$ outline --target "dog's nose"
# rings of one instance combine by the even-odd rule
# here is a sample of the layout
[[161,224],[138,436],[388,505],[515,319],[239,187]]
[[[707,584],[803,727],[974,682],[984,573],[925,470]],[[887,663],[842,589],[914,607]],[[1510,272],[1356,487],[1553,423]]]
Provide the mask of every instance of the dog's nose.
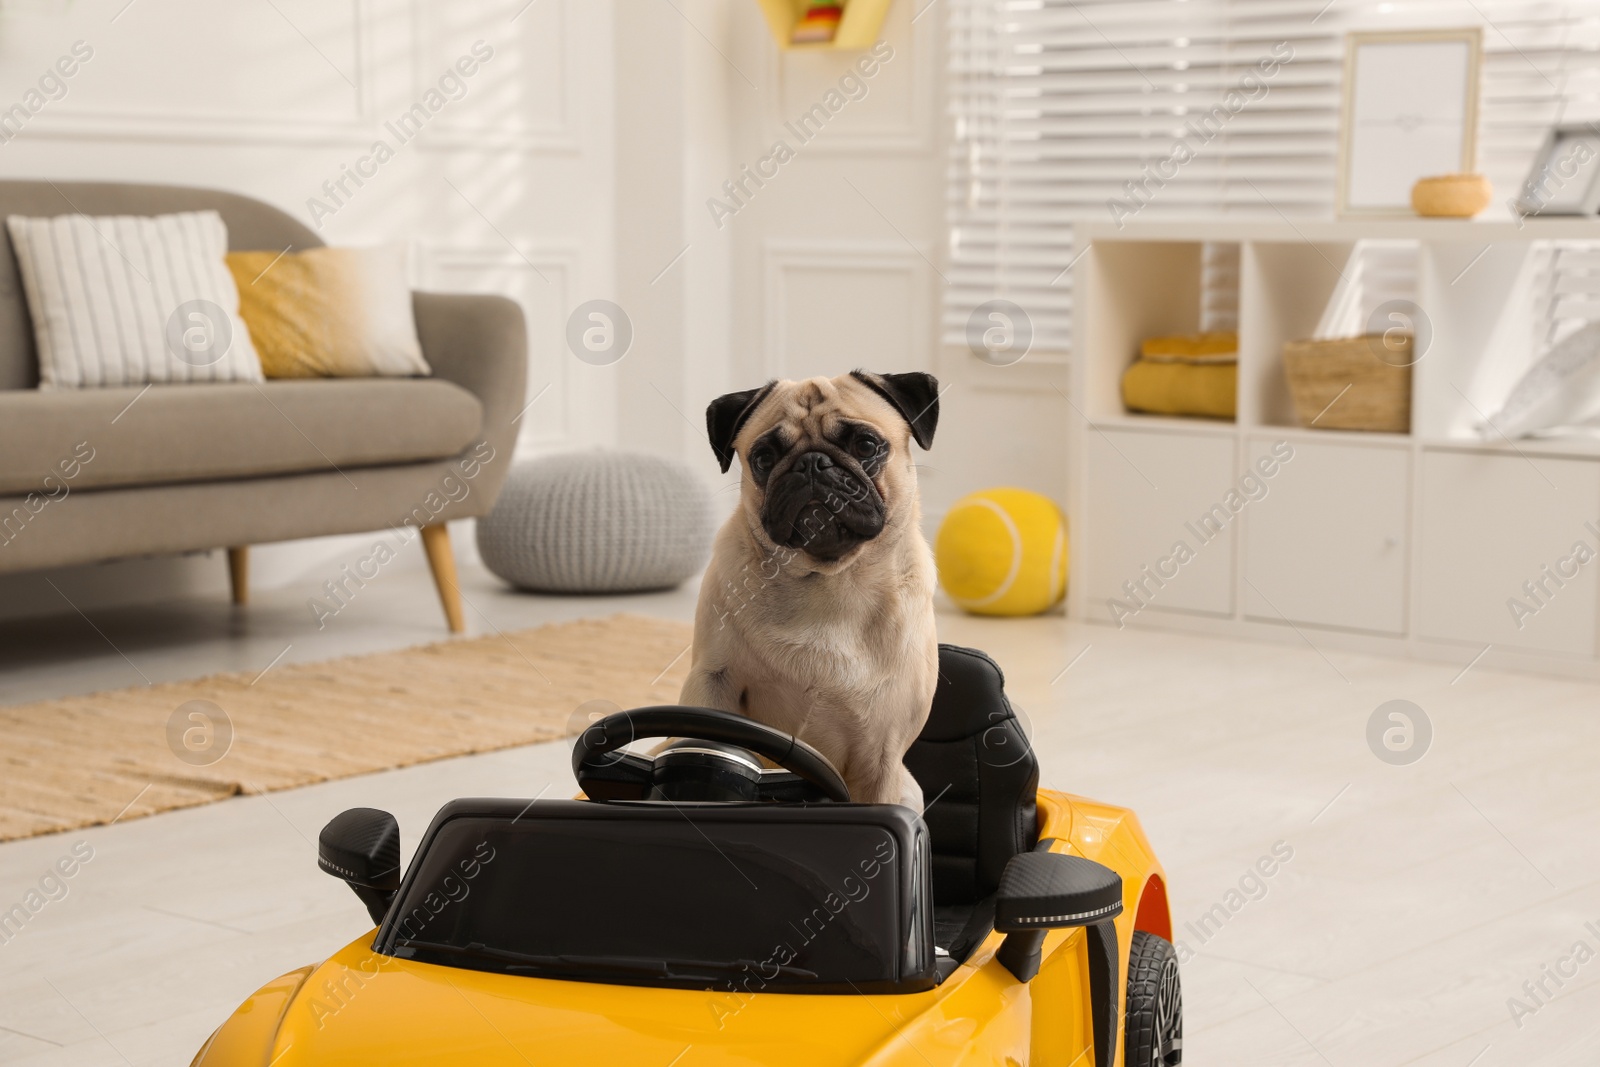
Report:
[[823,471],[834,466],[832,459],[824,453],[819,451],[813,451],[804,454],[797,460],[793,468],[794,472],[810,477],[814,477]]

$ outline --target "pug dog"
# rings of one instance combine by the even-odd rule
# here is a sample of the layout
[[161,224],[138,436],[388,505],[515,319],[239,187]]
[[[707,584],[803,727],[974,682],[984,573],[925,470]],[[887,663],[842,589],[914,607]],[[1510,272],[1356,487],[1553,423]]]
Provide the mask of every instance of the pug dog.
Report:
[[707,408],[708,439],[724,473],[738,456],[741,466],[739,505],[717,535],[698,601],[691,668],[680,702],[742,714],[807,741],[834,763],[856,801],[922,807],[921,790],[902,760],[927,719],[936,684],[938,657],[933,602],[936,575],[932,554],[920,528],[920,500],[911,444],[930,448],[939,416],[937,380],[926,373],[876,374],[858,370],[838,377],[779,381],[720,397]]

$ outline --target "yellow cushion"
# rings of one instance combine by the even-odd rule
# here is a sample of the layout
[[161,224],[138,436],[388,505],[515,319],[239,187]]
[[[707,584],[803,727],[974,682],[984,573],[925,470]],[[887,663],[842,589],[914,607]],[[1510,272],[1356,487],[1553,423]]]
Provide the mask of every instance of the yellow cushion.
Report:
[[1141,345],[1141,355],[1146,359],[1154,361],[1208,362],[1225,362],[1236,359],[1238,344],[1237,334],[1233,332],[1213,332],[1188,335],[1146,338]]
[[258,353],[265,378],[401,376],[429,374],[417,337],[401,248],[343,249],[319,248],[300,253],[253,251],[228,253],[226,260],[240,295],[240,313]]
[[1237,363],[1157,362],[1141,359],[1132,364],[1122,377],[1122,396],[1124,404],[1130,411],[1160,414],[1205,416],[1232,419],[1236,416]]

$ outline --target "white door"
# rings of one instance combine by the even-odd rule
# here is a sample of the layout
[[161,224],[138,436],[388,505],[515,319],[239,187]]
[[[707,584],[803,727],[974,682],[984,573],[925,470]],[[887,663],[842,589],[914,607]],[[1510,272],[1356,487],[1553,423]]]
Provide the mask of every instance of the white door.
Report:
[[1228,435],[1090,429],[1087,434],[1086,559],[1090,618],[1123,623],[1147,611],[1231,615],[1236,520],[1225,504],[1234,476],[1234,438]]
[[1419,569],[1419,632],[1422,637],[1594,656],[1596,649],[1597,580],[1600,559],[1579,559],[1600,549],[1600,462],[1430,450],[1423,455]]
[[1404,632],[1409,480],[1409,448],[1389,447],[1258,439],[1247,446],[1247,467],[1257,480],[1246,488],[1259,497],[1245,510],[1243,609],[1250,618],[1398,634]]

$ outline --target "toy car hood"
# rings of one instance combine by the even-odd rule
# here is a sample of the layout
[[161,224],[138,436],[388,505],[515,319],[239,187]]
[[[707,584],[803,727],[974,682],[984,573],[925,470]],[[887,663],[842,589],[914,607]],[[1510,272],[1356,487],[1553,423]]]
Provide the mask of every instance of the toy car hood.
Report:
[[[993,1004],[995,978],[966,965],[937,989],[919,994],[890,996],[789,994],[655,988],[511,976],[442,966],[374,954],[368,934],[320,965],[286,975],[254,994],[213,1037],[196,1062],[269,1063],[275,1067],[338,1063],[457,1064],[488,1067],[583,1063],[732,1064],[926,1064],[923,1050],[937,1060],[958,1057],[981,1025],[1005,1025],[1006,1016],[962,1002],[972,997]],[[1028,1034],[994,1036],[1026,1053]]]

